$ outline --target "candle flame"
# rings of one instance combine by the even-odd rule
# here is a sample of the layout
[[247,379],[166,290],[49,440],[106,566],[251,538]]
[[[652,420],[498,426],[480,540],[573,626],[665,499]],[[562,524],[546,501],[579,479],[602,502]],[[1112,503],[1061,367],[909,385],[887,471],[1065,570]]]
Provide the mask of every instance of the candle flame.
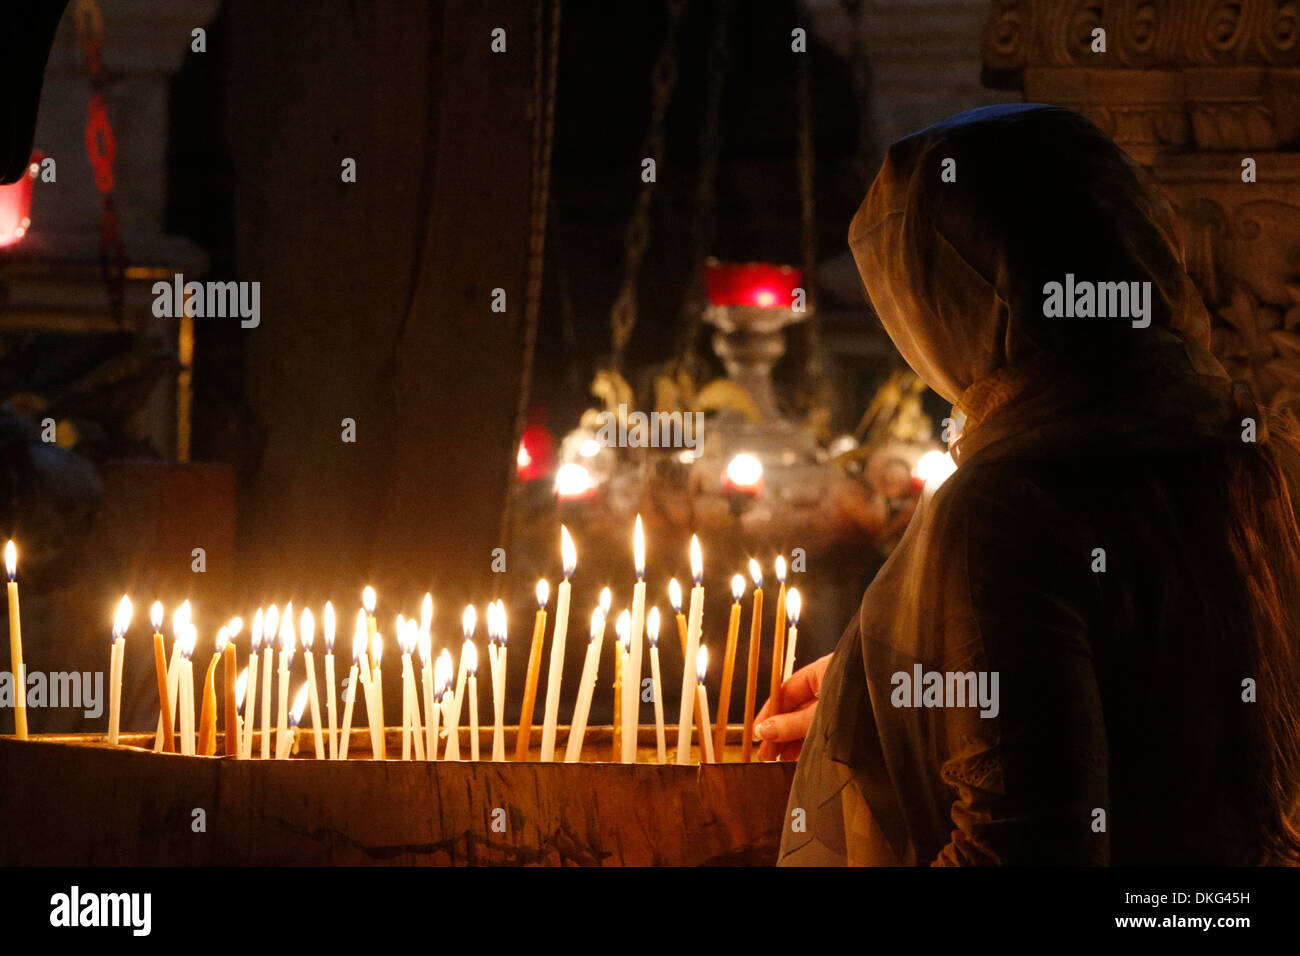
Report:
[[430,592],[426,592],[422,600],[419,629],[422,634],[430,634],[433,612],[433,600]]
[[164,618],[164,609],[162,603],[156,600],[152,605],[150,615],[152,627],[155,632],[160,632],[161,630]]
[[373,587],[368,585],[363,588],[362,605],[368,615],[373,615],[376,607],[376,594]]
[[775,560],[775,571],[777,579],[780,584],[784,584],[786,580],[786,563],[783,556],[778,555]]
[[462,616],[462,631],[464,640],[467,642],[471,640],[474,634],[477,622],[477,612],[473,604],[468,604],[465,609]]
[[8,578],[11,582],[16,579],[17,552],[15,543],[11,538],[5,546],[4,552],[5,564]]
[[739,603],[743,597],[745,589],[745,581],[743,575],[737,574],[732,577],[731,588],[734,602]]
[[406,617],[401,613],[396,614],[395,631],[395,637],[398,642],[399,648],[403,647],[406,624]]
[[197,630],[193,625],[187,623],[178,637],[179,646],[182,654],[186,660],[192,660],[192,658],[197,640]]
[[405,629],[405,636],[403,649],[404,653],[409,654],[415,652],[420,640],[420,633],[419,626],[416,620],[413,618],[406,621]]
[[504,622],[504,608],[499,606],[499,602],[494,600],[488,604],[486,615],[489,644],[500,644]]
[[174,639],[180,640],[189,626],[192,618],[191,606],[189,601],[185,600],[173,613],[173,619],[172,623]]
[[365,634],[368,634],[368,628],[367,615],[363,609],[359,609],[357,613],[355,625],[355,631]]
[[675,577],[669,581],[668,588],[670,603],[673,608],[675,613],[681,613],[682,607],[682,591],[681,586]]
[[422,632],[418,635],[417,646],[418,653],[422,666],[427,666],[431,653],[431,634],[427,632]]
[[443,647],[435,663],[435,671],[434,682],[439,702],[441,702],[445,694],[451,690],[453,667],[449,651]]
[[308,690],[308,683],[304,681],[297,692],[293,700],[292,708],[289,717],[290,725],[296,728],[299,724],[306,706]]
[[786,603],[787,618],[790,626],[795,628],[798,624],[801,611],[801,597],[798,589],[793,587],[787,592]]
[[232,640],[237,637],[242,630],[243,625],[243,621],[241,617],[235,616],[230,621],[227,626]]
[[125,635],[129,627],[132,615],[132,604],[128,597],[124,595],[116,610],[112,632],[114,642]]
[[630,653],[631,645],[631,619],[629,611],[625,609],[619,615],[616,621],[616,631],[618,639],[624,653]]
[[645,574],[646,546],[641,515],[637,514],[635,522],[633,541],[634,561],[635,570],[638,581],[643,580]]
[[657,606],[652,606],[648,613],[646,623],[647,638],[651,647],[656,647],[660,628],[660,613]]
[[268,609],[265,617],[264,634],[263,642],[267,647],[272,646],[276,640],[279,622],[279,612],[276,605],[272,604]]
[[246,666],[238,676],[236,684],[236,711],[243,711],[248,677],[248,667]]
[[315,629],[314,617],[309,608],[304,608],[300,618],[300,638],[302,647],[305,652],[311,652],[313,648]]
[[279,640],[279,646],[282,652],[292,655],[296,649],[295,627],[293,621],[293,605],[290,601],[286,606],[284,613],[280,616],[278,636]]
[[535,592],[537,603],[539,610],[545,609],[549,599],[549,582],[543,578],[538,581]]
[[759,562],[752,558],[749,561],[749,572],[756,588],[761,589],[763,585],[763,573]]
[[604,587],[601,592],[599,598],[599,604],[603,615],[607,617],[612,603],[612,593],[609,587]]
[[567,528],[561,524],[561,546],[563,575],[566,580],[570,578],[576,569],[577,557],[576,548]]
[[370,658],[373,669],[378,670],[382,668],[383,645],[382,635],[378,631],[371,642],[370,651]]
[[590,631],[590,641],[594,642],[598,633],[604,624],[605,616],[601,609],[598,605],[592,612]]
[[507,645],[508,623],[508,616],[502,599],[497,599],[498,637],[499,645],[503,648]]
[[362,657],[366,653],[367,647],[367,635],[363,625],[354,632],[352,657],[354,666],[358,666]]
[[261,648],[264,629],[264,613],[263,609],[259,607],[254,614],[251,632],[251,653],[257,653]]
[[332,654],[335,642],[336,628],[336,618],[334,609],[332,603],[327,601],[324,607],[323,616],[323,635],[326,654]]
[[469,677],[476,677],[478,666],[478,656],[476,645],[471,641],[467,641],[463,646],[462,653],[466,661],[466,672]]
[[704,683],[707,670],[708,660],[708,650],[706,644],[700,644],[697,655],[697,678],[699,683]]
[[224,653],[225,648],[231,638],[227,626],[222,626],[218,631],[215,643],[215,655],[219,656]]
[[698,536],[693,534],[691,538],[690,547],[690,561],[693,580],[698,587],[702,582],[703,578],[703,568],[702,553],[698,538]]

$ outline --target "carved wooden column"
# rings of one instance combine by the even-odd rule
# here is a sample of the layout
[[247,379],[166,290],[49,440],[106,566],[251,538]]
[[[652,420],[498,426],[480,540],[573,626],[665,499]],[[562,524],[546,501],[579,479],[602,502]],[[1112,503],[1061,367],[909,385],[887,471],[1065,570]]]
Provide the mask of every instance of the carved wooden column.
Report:
[[[1185,223],[1189,268],[1215,318],[1214,349],[1234,377],[1249,381],[1262,401],[1300,413],[1300,0],[994,0],[983,43],[984,82],[998,88],[1022,90],[1027,100],[1064,105],[1088,117],[1150,170],[1169,193]],[[1243,160],[1254,159],[1256,182],[1243,182]],[[1099,29],[1104,30],[1105,52],[1095,51]]]

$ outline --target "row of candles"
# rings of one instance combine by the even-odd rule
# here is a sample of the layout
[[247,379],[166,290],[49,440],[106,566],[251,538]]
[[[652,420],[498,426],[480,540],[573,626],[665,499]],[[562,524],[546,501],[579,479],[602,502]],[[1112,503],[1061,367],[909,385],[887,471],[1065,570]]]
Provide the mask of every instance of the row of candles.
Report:
[[[249,760],[255,745],[260,670],[261,757],[289,758],[308,707],[316,758],[347,759],[357,687],[361,688],[373,758],[387,759],[382,679],[383,641],[377,625],[375,590],[367,585],[357,614],[340,731],[336,696],[335,647],[336,617],[331,602],[323,608],[325,691],[324,721],[314,655],[316,620],[310,608],[295,616],[292,606],[259,608],[252,618],[248,664],[237,674],[236,641],[245,623],[236,617],[220,628],[201,686],[197,727],[193,661],[198,637],[188,600],[173,611],[171,656],[165,656],[162,603],[152,605],[153,652],[160,705],[154,750],[174,753],[177,735],[182,755],[216,753],[217,666],[223,667],[225,755]],[[468,702],[470,759],[479,760],[477,610],[472,604],[462,613],[462,645],[457,665],[446,647],[434,658],[432,647],[433,596],[425,594],[419,619],[397,615],[395,630],[402,666],[402,759],[438,760],[438,741],[443,738],[442,759],[461,759],[459,740],[462,714]],[[745,578],[737,573],[731,580],[732,601],[726,635],[716,724],[711,725],[706,684],[709,651],[702,640],[704,597],[702,552],[697,536],[691,536],[690,559],[693,584],[685,613],[681,586],[673,578],[667,588],[684,657],[677,726],[676,763],[687,764],[694,732],[703,761],[722,760],[729,718]],[[645,538],[639,514],[633,534],[634,582],[632,606],[615,621],[614,750],[622,762],[636,762],[644,659],[649,656],[658,763],[668,762],[659,647],[661,619],[658,607],[646,607]],[[542,722],[541,761],[554,761],[576,549],[567,528],[561,525],[562,580],[557,590]],[[779,584],[769,692],[772,713],[780,713],[780,687],[793,671],[802,599],[797,588],[787,588],[785,558],[777,556],[774,567]],[[566,763],[580,759],[613,597],[605,587],[591,616],[588,645],[564,755]],[[504,719],[506,697],[507,617],[504,603],[497,599],[487,607],[488,656],[493,709],[492,760],[505,760]],[[514,758],[525,761],[530,749],[551,590],[544,578],[536,586],[537,602]],[[741,761],[751,761],[762,635],[763,575],[759,563],[751,558],[752,614],[747,662]],[[129,597],[123,596],[115,615],[110,653],[108,743],[118,745],[126,638],[134,610]],[[13,541],[6,548],[11,649],[16,685],[23,688],[21,628]],[[300,646],[307,679],[290,699],[290,674]],[[16,712],[17,736],[26,737],[25,702],[19,693]],[[278,690],[273,722],[273,671]],[[413,655],[420,659],[418,685]]]

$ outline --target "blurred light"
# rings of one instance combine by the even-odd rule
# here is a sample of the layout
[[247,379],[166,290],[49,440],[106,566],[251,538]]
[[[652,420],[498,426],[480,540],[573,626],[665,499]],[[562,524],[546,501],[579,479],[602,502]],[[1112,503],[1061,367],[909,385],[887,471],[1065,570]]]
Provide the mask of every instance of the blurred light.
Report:
[[923,482],[926,491],[933,491],[943,484],[946,480],[956,469],[956,465],[949,453],[937,450],[932,450],[922,455],[914,469],[914,475]]
[[580,497],[589,494],[594,487],[590,473],[586,467],[575,463],[569,463],[561,466],[556,472],[555,489],[558,496],[562,498]]

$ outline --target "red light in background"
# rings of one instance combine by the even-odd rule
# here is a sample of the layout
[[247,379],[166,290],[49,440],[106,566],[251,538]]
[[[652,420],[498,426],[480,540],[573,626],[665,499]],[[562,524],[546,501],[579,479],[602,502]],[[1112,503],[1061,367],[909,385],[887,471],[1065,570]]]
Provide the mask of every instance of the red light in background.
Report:
[[766,263],[730,264],[710,260],[706,265],[705,280],[709,304],[717,306],[745,306],[763,308],[791,308],[795,290],[802,286],[802,271],[793,267]]
[[41,153],[35,153],[31,159],[27,173],[18,182],[0,187],[0,248],[17,244],[26,234],[31,224],[30,216],[33,186],[40,169]]

